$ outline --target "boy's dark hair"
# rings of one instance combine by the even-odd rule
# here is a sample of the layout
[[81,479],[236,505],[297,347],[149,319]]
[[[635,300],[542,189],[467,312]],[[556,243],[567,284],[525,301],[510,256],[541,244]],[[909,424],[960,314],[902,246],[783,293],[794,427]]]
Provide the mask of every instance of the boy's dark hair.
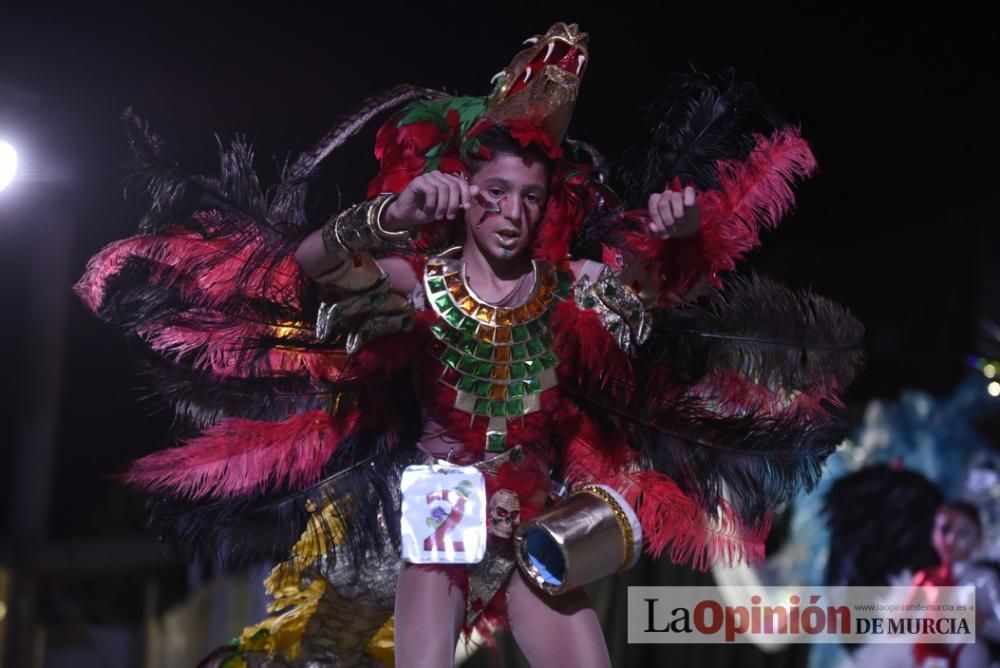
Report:
[[966,501],[956,500],[943,503],[939,506],[938,511],[950,511],[965,516],[973,522],[979,534],[982,535],[982,525],[978,508],[973,504]]
[[494,125],[475,137],[480,145],[488,150],[491,157],[488,159],[476,156],[470,156],[466,161],[466,166],[470,175],[474,175],[486,164],[498,155],[507,154],[522,157],[527,162],[541,162],[546,168],[547,175],[551,176],[555,166],[554,161],[538,147],[534,145],[525,146],[512,137],[506,127],[502,125]]

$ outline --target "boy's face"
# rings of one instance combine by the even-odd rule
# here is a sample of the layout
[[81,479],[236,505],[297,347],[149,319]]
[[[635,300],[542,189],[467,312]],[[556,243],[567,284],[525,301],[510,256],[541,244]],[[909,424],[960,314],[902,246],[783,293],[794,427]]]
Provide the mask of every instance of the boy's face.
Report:
[[502,260],[514,259],[529,251],[534,240],[534,234],[544,214],[548,190],[548,175],[545,165],[538,161],[526,162],[521,156],[500,153],[471,177],[470,184],[479,187],[480,196],[474,199],[466,213],[467,233],[475,242],[485,257]]
[[944,507],[936,513],[932,536],[932,543],[942,562],[948,564],[964,561],[971,557],[979,544],[979,530],[975,522],[964,514]]

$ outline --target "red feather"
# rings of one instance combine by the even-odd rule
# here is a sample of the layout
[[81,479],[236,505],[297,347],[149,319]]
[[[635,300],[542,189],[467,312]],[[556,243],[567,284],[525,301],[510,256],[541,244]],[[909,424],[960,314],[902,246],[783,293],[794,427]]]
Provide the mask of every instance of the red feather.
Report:
[[602,323],[597,313],[592,310],[578,308],[572,300],[563,300],[553,309],[551,317],[551,329],[554,333],[553,350],[561,362],[558,370],[561,382],[565,376],[571,385],[584,386],[589,389],[602,388],[610,391],[627,386],[626,380],[632,377],[631,359],[622,351]]
[[697,502],[684,493],[670,477],[655,471],[635,469],[634,457],[620,434],[603,433],[593,421],[575,409],[566,411],[560,418],[564,428],[572,435],[564,450],[566,480],[573,488],[588,483],[607,484],[620,492],[635,511],[641,525],[647,552],[654,557],[659,557],[665,549],[673,562],[704,570],[717,563],[733,564],[739,562],[756,563],[764,559],[764,541],[770,530],[770,516],[763,517],[754,527],[747,527],[728,505],[720,505],[715,517],[707,515]]
[[155,453],[135,462],[125,476],[127,482],[146,491],[175,494],[193,499],[242,497],[284,487],[299,488],[313,483],[321,476],[323,467],[345,434],[351,429],[357,417],[354,413],[332,417],[327,411],[310,411],[277,423],[240,419],[227,419],[208,429],[182,446]]
[[[253,256],[264,247],[264,240],[258,235],[241,234],[208,239],[197,233],[184,229],[173,229],[160,236],[138,235],[109,244],[90,260],[83,276],[74,289],[90,309],[97,311],[103,303],[105,285],[130,259],[141,259],[152,263],[154,268],[151,280],[169,285],[177,283],[186,299],[205,306],[217,306],[237,298],[266,300],[294,307],[299,304],[299,296],[307,279],[298,267],[291,252],[271,264]],[[203,211],[194,216],[210,230],[220,214],[214,211]],[[252,272],[246,273],[247,266],[255,267]]]
[[[756,147],[745,161],[724,161],[717,165],[721,189],[700,193],[698,202],[702,216],[701,233],[685,239],[670,239],[655,244],[659,249],[647,270],[656,274],[658,286],[665,300],[663,306],[669,304],[669,295],[684,295],[704,277],[720,288],[719,272],[734,270],[736,262],[760,243],[759,235],[762,228],[774,229],[795,203],[793,186],[797,181],[811,176],[817,169],[817,164],[809,146],[796,128],[782,128],[768,137],[758,134]],[[648,237],[633,233],[624,233],[628,245],[639,250],[639,254],[650,258],[651,244]],[[672,186],[679,189],[681,184],[677,183]]]
[[614,485],[634,509],[642,527],[647,553],[656,558],[666,549],[672,562],[689,564],[695,569],[706,570],[719,563],[731,566],[740,562],[754,564],[762,562],[765,556],[764,542],[770,530],[770,515],[763,517],[756,526],[747,527],[728,505],[720,505],[716,517],[707,516],[694,501],[680,490],[674,481],[664,474],[654,471],[643,470],[621,474]]
[[808,144],[795,128],[785,128],[775,132],[770,138],[757,136],[757,146],[745,162],[728,161],[718,164],[721,190],[704,193],[700,200],[704,218],[703,233],[705,240],[704,248],[714,271],[733,269],[734,261],[759,244],[760,228],[774,229],[794,205],[793,183],[814,174],[817,164]]
[[315,378],[331,382],[344,379],[349,362],[345,352],[339,348],[322,351],[297,349],[292,342],[286,348],[276,344],[268,349],[263,357],[257,358],[258,352],[247,344],[266,337],[274,337],[279,335],[274,327],[265,323],[243,321],[234,324],[226,315],[210,311],[193,310],[188,314],[201,316],[197,321],[178,324],[155,321],[138,328],[135,332],[150,344],[152,349],[177,362],[189,355],[195,355],[189,362],[194,368],[204,369],[223,377],[237,376],[246,377],[269,375],[308,373]]

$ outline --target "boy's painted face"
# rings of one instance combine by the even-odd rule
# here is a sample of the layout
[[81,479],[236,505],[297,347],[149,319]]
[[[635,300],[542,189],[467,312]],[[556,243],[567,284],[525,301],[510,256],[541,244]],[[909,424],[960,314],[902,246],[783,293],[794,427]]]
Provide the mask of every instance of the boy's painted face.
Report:
[[945,507],[936,513],[932,535],[932,543],[943,564],[951,564],[969,559],[979,545],[980,539],[979,530],[975,522],[964,514]]
[[499,154],[471,177],[470,184],[478,186],[480,194],[473,199],[465,214],[467,233],[475,242],[485,257],[494,259],[507,260],[518,258],[531,248],[536,230],[544,214],[548,191],[548,175],[545,165],[538,161],[526,162],[522,157],[509,154]]

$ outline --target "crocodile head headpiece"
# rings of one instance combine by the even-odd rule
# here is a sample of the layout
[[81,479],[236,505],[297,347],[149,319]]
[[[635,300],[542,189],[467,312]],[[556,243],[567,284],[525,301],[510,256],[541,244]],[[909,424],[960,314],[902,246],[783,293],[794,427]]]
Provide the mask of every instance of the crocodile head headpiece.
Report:
[[557,145],[562,142],[570,121],[584,71],[588,62],[587,33],[581,32],[576,24],[560,23],[555,24],[543,35],[537,35],[526,40],[527,47],[518,53],[506,68],[494,76],[494,88],[487,100],[484,118],[501,123],[509,119],[523,120],[545,131]]

